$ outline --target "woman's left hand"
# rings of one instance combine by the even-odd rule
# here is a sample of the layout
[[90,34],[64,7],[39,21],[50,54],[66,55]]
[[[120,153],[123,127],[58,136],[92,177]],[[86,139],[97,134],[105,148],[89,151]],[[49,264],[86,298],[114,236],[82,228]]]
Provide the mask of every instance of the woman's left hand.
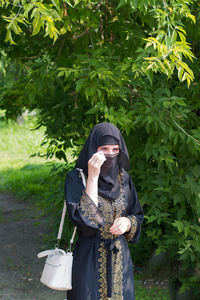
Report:
[[129,218],[125,217],[120,217],[116,219],[115,220],[113,224],[110,228],[110,233],[114,235],[119,235],[124,234],[124,233],[129,231],[131,227],[131,220],[130,222]]

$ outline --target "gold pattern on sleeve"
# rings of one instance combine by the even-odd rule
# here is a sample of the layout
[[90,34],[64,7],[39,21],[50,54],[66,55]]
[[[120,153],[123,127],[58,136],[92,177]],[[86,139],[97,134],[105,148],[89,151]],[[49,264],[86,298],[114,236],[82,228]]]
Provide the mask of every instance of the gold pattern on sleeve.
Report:
[[134,215],[130,215],[126,217],[131,221],[131,227],[130,231],[124,234],[125,237],[127,241],[130,241],[135,235],[137,228],[137,220],[135,216]]
[[99,227],[99,226],[104,224],[104,215],[100,212],[98,208],[90,197],[85,193],[84,192],[80,200],[79,208],[82,212],[84,217],[88,219],[91,224],[96,226]]

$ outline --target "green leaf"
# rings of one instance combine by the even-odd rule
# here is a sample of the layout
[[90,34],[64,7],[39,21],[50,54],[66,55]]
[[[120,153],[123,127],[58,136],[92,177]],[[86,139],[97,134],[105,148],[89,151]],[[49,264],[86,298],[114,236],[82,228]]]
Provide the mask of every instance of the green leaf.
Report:
[[87,115],[94,114],[98,112],[99,110],[99,105],[95,105],[95,106],[91,108],[87,111],[84,113]]
[[177,228],[179,232],[183,232],[184,228],[185,227],[183,222],[181,221],[176,220],[172,225]]
[[179,30],[177,31],[181,31],[184,35],[185,36],[186,36],[186,32],[184,28],[180,26],[176,26],[175,28]]
[[22,31],[18,24],[17,19],[16,19],[14,20],[13,20],[11,24],[12,24],[11,27],[13,31],[17,34],[20,34]]
[[182,67],[177,68],[178,70],[178,77],[181,82],[182,80],[184,69]]
[[24,7],[24,14],[25,18],[29,19],[28,18],[28,15],[30,11],[34,8],[34,5],[31,3],[27,3],[29,4],[25,4]]
[[127,4],[127,0],[120,0],[118,5],[116,9],[118,9],[122,7]]
[[152,84],[153,80],[153,73],[152,69],[147,69],[146,72],[145,72],[151,84]]
[[38,34],[40,30],[43,25],[43,20],[38,18],[37,18],[35,22],[34,21],[33,33],[32,34],[33,36]]
[[73,8],[73,6],[69,0],[65,0],[63,1],[69,5],[69,6]]
[[13,39],[12,36],[11,30],[7,30],[5,41],[6,42],[11,42],[9,43],[13,45],[16,44]]
[[195,23],[196,23],[196,19],[195,16],[190,13],[186,13],[187,16]]
[[76,81],[76,91],[79,92],[83,87],[87,80],[87,78],[82,78]]
[[93,95],[95,95],[96,91],[97,91],[96,86],[92,85],[94,86],[90,86],[85,89],[85,94],[88,100],[88,96],[89,97]]
[[61,1],[57,0],[51,0],[51,1],[58,11],[59,13],[60,11],[60,3],[59,2]]
[[78,5],[82,0],[74,0],[74,6]]
[[174,196],[174,205],[176,205],[178,203],[183,203],[184,199],[184,197],[182,193],[176,193]]
[[187,105],[184,101],[184,99],[176,96],[173,96],[169,99],[173,100],[176,104],[183,106],[187,106]]
[[192,168],[192,172],[197,179],[200,178],[200,166],[197,165]]
[[[184,68],[188,73],[189,74],[190,74],[193,79],[194,77],[193,71],[189,68],[187,64],[181,61],[178,61],[178,64]],[[184,80],[182,77],[182,82]]]
[[186,38],[184,34],[182,32],[178,31],[179,36],[182,42],[186,42]]
[[158,217],[154,215],[153,215],[149,217],[148,216],[147,224],[150,223],[151,223],[158,219]]
[[172,42],[172,44],[176,42],[177,38],[177,32],[174,30],[172,34],[171,40]]

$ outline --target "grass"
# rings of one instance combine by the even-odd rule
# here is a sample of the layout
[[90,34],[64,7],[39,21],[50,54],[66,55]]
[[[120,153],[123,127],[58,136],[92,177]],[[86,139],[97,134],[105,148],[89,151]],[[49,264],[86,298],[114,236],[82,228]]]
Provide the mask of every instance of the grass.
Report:
[[[44,158],[36,157],[30,157],[32,153],[42,152],[45,150],[40,145],[44,136],[44,128],[40,128],[39,130],[32,130],[36,124],[36,118],[32,116],[26,117],[24,122],[22,125],[12,121],[6,122],[3,117],[4,113],[0,111],[0,165],[0,191],[11,192],[19,199],[25,201],[30,200],[40,207],[46,213],[58,215],[60,212],[61,202],[63,202],[63,179],[52,175],[52,165],[56,167],[63,167],[64,164],[57,161],[47,163]],[[154,287],[146,288],[136,280],[135,286],[136,294],[136,300],[168,300],[169,298],[167,290]],[[57,226],[52,226],[56,230],[52,234],[54,237],[57,230]],[[48,220],[50,227],[53,222],[50,217]],[[3,217],[0,213],[0,221]],[[59,221],[57,217],[56,221],[57,225]],[[66,227],[68,227],[68,219],[67,221]]]
[[[34,117],[25,118],[24,124],[19,124],[13,121],[6,122],[1,113],[0,130],[0,134],[1,138],[0,143],[0,170],[1,174],[0,181],[0,190],[8,190],[15,193],[20,193],[19,196],[23,195],[23,193],[28,182],[34,182],[33,178],[43,178],[48,176],[49,169],[45,163],[45,159],[37,157],[30,157],[31,154],[39,152],[41,149],[40,145],[44,136],[44,129],[36,130],[38,131],[32,129],[36,126]],[[33,192],[34,188],[30,190]]]
[[167,292],[166,289],[153,287],[149,288],[145,288],[143,285],[139,284],[135,284],[135,300],[169,300],[169,297]]
[[27,162],[29,163],[30,161],[36,163],[45,162],[45,160],[39,157],[35,158],[30,158],[30,155],[34,153],[34,152],[38,152],[42,150],[40,144],[44,136],[44,128],[40,128],[39,130],[33,130],[36,125],[36,121],[35,117],[26,117],[24,123],[21,125],[15,122],[11,121],[6,122],[1,115],[0,130],[1,134],[0,149],[1,153],[0,160],[0,168],[1,170],[8,167],[17,168],[24,166]]
[[47,195],[48,187],[46,187],[50,176],[52,161],[46,161],[45,158],[37,157],[31,157],[32,154],[45,151],[40,145],[44,137],[44,127],[34,131],[36,124],[36,117],[31,116],[27,117],[26,116],[23,124],[19,124],[13,121],[6,122],[1,113],[0,114],[0,137],[1,135],[0,146],[0,188],[1,191],[8,191],[12,192],[19,198],[25,199],[37,197],[39,199]]

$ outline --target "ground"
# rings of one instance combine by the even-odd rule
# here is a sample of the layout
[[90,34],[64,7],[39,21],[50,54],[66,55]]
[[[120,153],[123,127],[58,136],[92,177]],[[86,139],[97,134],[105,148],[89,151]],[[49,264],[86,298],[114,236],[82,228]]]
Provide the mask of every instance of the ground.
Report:
[[21,202],[15,199],[13,195],[5,193],[0,193],[0,273],[0,300],[63,300],[66,296],[66,292],[62,291],[56,291],[52,290],[40,283],[40,278],[44,263],[46,258],[38,259],[36,254],[41,251],[42,241],[42,235],[48,232],[45,224],[44,219],[40,217],[37,209],[30,203]]

